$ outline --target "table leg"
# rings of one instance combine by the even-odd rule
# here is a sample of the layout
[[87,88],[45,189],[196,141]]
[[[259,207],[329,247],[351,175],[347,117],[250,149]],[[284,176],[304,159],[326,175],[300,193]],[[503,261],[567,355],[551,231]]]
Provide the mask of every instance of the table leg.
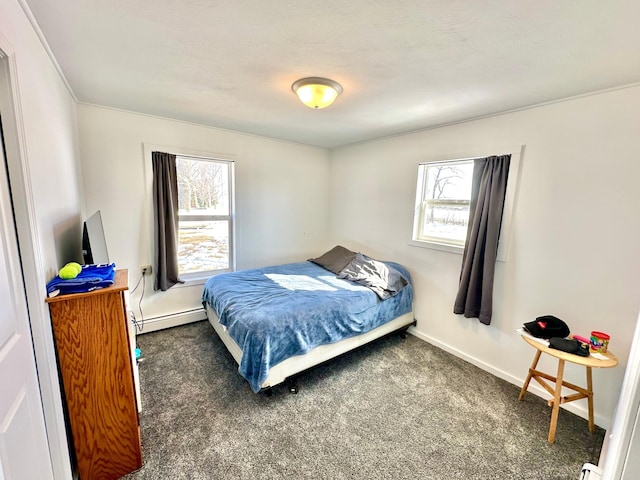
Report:
[[548,440],[549,443],[554,443],[555,439],[556,430],[559,411],[561,401],[562,385],[565,360],[559,359],[554,396],[550,427],[549,431]]
[[518,398],[520,401],[524,398],[533,375],[533,372],[536,368],[542,352],[539,350],[537,350],[525,381]]
[[592,369],[589,365],[586,368],[587,383],[588,399],[588,428],[591,433],[594,433],[595,428],[594,423],[594,403],[592,383]]

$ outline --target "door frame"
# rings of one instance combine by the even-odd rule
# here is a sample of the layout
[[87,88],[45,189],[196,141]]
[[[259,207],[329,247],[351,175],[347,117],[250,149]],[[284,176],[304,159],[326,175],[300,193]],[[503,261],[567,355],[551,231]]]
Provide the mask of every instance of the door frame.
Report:
[[624,376],[620,396],[615,411],[611,428],[607,433],[609,444],[603,452],[604,460],[602,480],[616,480],[626,478],[630,478],[625,471],[627,461],[634,448],[637,452],[638,435],[640,435],[640,431],[635,431],[637,418],[640,414],[640,315],[639,315]]
[[1,95],[9,106],[8,111],[3,112],[6,159],[17,232],[32,337],[48,442],[55,479],[66,480],[72,478],[72,472],[68,439],[62,402],[62,395],[56,359],[56,354],[48,309],[44,301],[45,294],[46,276],[35,211],[23,118],[21,107],[16,54],[9,41],[0,32],[0,75],[8,75],[7,83],[9,91],[0,91]]

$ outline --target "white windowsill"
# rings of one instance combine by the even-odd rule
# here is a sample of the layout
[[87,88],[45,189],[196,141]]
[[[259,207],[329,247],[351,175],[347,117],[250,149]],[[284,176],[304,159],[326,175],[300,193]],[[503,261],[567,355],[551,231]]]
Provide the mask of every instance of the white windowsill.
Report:
[[181,284],[176,284],[175,287],[187,287],[200,285],[204,285],[208,279],[213,276],[225,273],[231,272],[231,270],[225,270],[223,271],[215,272],[211,272],[200,274],[196,273],[186,274],[190,276],[182,276],[181,279],[185,282]]
[[196,278],[182,279],[184,283],[179,283],[174,286],[176,288],[193,287],[191,286],[203,285],[209,277],[205,277],[207,278]]
[[[434,242],[414,240],[409,240],[408,245],[451,253],[462,255],[464,254],[464,247],[462,246],[452,245]],[[505,248],[500,244],[498,249],[496,261],[501,263],[507,261],[507,253]]]
[[409,240],[409,245],[418,247],[425,248],[458,254],[462,255],[464,252],[464,247],[462,246],[440,243],[430,241],[414,240]]

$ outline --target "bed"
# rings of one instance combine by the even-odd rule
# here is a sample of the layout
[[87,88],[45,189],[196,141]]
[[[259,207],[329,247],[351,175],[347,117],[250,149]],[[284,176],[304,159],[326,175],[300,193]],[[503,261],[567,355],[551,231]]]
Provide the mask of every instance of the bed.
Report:
[[220,274],[209,278],[205,284],[202,300],[209,321],[238,364],[238,371],[247,380],[253,392],[268,390],[305,370],[397,330],[402,330],[415,323],[412,310],[413,294],[410,275],[405,267],[393,262],[382,262],[337,246],[320,257],[307,261]]

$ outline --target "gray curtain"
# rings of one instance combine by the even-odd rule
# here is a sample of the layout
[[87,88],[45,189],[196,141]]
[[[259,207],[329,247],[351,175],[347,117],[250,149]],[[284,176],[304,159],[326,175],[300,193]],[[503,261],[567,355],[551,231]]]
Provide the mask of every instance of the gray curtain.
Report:
[[152,152],[153,180],[154,232],[154,251],[155,273],[154,290],[166,291],[177,283],[184,283],[179,279],[177,254],[178,244],[178,194],[176,164],[176,155],[160,152]]
[[511,155],[504,155],[475,159],[470,207],[469,223],[461,271],[459,288],[454,305],[454,314],[462,314],[468,318],[478,318],[481,323],[489,325],[492,317],[492,299],[495,268]]

